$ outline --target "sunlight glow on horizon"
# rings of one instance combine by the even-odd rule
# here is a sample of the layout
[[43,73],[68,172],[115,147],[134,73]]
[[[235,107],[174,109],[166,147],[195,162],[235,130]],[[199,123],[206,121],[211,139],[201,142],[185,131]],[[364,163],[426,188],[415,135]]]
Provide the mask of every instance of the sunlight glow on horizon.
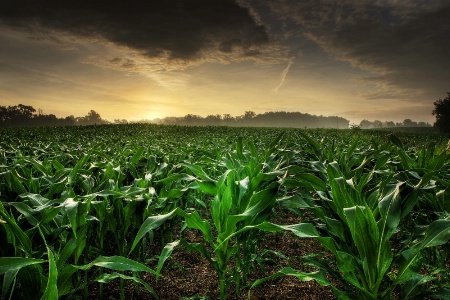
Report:
[[[448,18],[450,4],[437,0],[431,0],[419,8],[410,0],[397,2],[378,1],[374,4],[355,4],[353,0],[342,0],[342,11],[322,0],[282,0],[275,3],[253,0],[198,0],[179,5],[176,12],[172,8],[182,0],[148,1],[130,0],[129,5],[123,6],[113,1],[105,5],[100,1],[80,2],[80,6],[86,15],[82,17],[74,10],[65,11],[65,3],[55,7],[52,0],[30,8],[23,16],[13,0],[2,0],[0,7],[0,105],[29,105],[60,118],[72,115],[79,118],[94,110],[107,120],[124,119],[131,121],[169,117],[180,117],[190,114],[202,116],[231,114],[234,118],[252,110],[257,114],[280,111],[307,113],[312,115],[339,116],[358,124],[362,119],[400,122],[406,119],[434,123],[433,102],[445,96],[450,78],[449,43],[444,43],[449,33]],[[64,14],[44,14],[45,9],[64,10]],[[102,17],[102,26],[97,22],[100,13]],[[208,13],[211,18],[200,18]],[[379,18],[382,13],[390,18]]]

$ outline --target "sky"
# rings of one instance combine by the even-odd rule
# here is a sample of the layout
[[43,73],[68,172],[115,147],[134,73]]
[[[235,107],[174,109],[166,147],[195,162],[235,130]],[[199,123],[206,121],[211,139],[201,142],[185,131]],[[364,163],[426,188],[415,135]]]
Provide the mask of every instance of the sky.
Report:
[[196,114],[204,117],[211,114],[243,115],[247,111],[262,113],[270,111],[298,112],[328,116],[340,116],[358,124],[362,119],[400,122],[407,118],[432,123],[436,119],[431,115],[436,100],[445,98],[450,86],[450,0],[157,0],[0,0],[0,106],[25,104],[57,116],[85,116],[92,108],[107,120],[126,119],[130,121]]

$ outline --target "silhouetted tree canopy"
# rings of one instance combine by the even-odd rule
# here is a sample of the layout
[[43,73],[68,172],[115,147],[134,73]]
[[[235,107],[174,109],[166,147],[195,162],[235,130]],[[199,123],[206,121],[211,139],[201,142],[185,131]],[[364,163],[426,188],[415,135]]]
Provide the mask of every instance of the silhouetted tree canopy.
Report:
[[183,117],[167,117],[160,120],[159,123],[164,124],[189,125],[206,126],[211,125],[234,126],[272,127],[285,127],[308,128],[339,128],[343,129],[349,128],[349,120],[341,117],[333,116],[329,117],[325,116],[318,116],[296,112],[269,112],[258,114],[252,111],[246,111],[243,115],[234,117],[229,114],[219,115],[209,115],[205,118],[198,115],[189,114]]
[[407,127],[432,127],[432,125],[428,123],[422,122],[417,122],[413,121],[410,119],[406,119],[402,122],[399,122],[395,123],[392,121],[387,121],[383,122],[379,120],[369,121],[365,119],[360,122],[359,127],[362,129],[382,128],[386,128]]
[[[320,128],[332,128],[345,129],[349,128],[350,121],[344,118],[336,116],[320,116],[297,112],[268,112],[257,114],[252,111],[246,111],[243,115],[234,117],[229,114],[212,114],[205,117],[194,114],[188,114],[183,117],[167,117],[147,122],[162,124],[184,125],[195,126],[242,126],[265,127]],[[14,106],[0,106],[0,127],[39,126],[63,126],[78,125],[109,124],[110,122],[101,118],[100,114],[94,110],[90,110],[86,116],[78,117],[71,115],[64,118],[58,118],[52,114],[44,114],[41,109],[36,110],[31,106],[21,104]],[[430,124],[423,122],[416,123],[410,119],[405,119],[402,123],[362,120],[359,125],[353,124],[361,129],[395,127],[431,127]],[[448,116],[449,97],[443,100],[436,101],[434,105],[439,105],[439,110],[433,111],[433,115],[437,115],[437,124],[443,123],[449,125]],[[125,119],[115,119],[114,124],[126,124],[129,122]],[[442,105],[446,104],[446,116],[442,111]],[[444,114],[447,119],[441,116]]]
[[447,92],[447,97],[443,99],[438,100],[433,103],[435,107],[432,113],[436,118],[436,122],[434,123],[434,127],[438,129],[439,131],[443,132],[450,133],[450,92]]
[[79,117],[69,116],[65,118],[58,118],[53,114],[43,114],[40,108],[38,114],[36,114],[36,110],[31,106],[20,104],[15,106],[0,106],[0,127],[15,127],[38,126],[59,126],[82,125],[105,124],[109,122],[101,118],[100,114],[93,110],[89,111],[87,115],[83,117]]

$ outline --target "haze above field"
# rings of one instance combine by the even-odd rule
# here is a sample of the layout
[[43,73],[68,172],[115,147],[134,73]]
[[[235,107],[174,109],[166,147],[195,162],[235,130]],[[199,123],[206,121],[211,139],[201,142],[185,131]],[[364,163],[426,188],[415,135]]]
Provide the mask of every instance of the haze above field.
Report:
[[81,116],[93,109],[109,120],[125,118],[129,120],[151,119],[169,116],[222,114],[241,115],[246,111],[261,113],[269,111],[296,111],[318,115],[338,115],[358,124],[362,119],[402,121],[407,118],[433,123],[433,101],[445,97],[450,81],[450,21],[450,2],[445,0],[375,0],[371,1],[279,0],[268,1],[252,0],[223,0],[97,1],[77,0],[61,1],[1,0],[0,8],[0,105],[28,104],[59,117],[70,115]]

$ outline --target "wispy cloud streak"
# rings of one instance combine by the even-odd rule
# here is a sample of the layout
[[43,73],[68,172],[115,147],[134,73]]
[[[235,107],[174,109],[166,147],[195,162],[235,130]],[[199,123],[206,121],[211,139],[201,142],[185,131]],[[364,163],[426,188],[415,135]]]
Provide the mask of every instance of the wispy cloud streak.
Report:
[[290,68],[293,64],[295,60],[295,57],[292,57],[289,61],[287,66],[286,67],[282,72],[280,78],[280,82],[278,86],[272,91],[275,93],[277,93],[279,89],[280,89],[284,82],[290,69]]

